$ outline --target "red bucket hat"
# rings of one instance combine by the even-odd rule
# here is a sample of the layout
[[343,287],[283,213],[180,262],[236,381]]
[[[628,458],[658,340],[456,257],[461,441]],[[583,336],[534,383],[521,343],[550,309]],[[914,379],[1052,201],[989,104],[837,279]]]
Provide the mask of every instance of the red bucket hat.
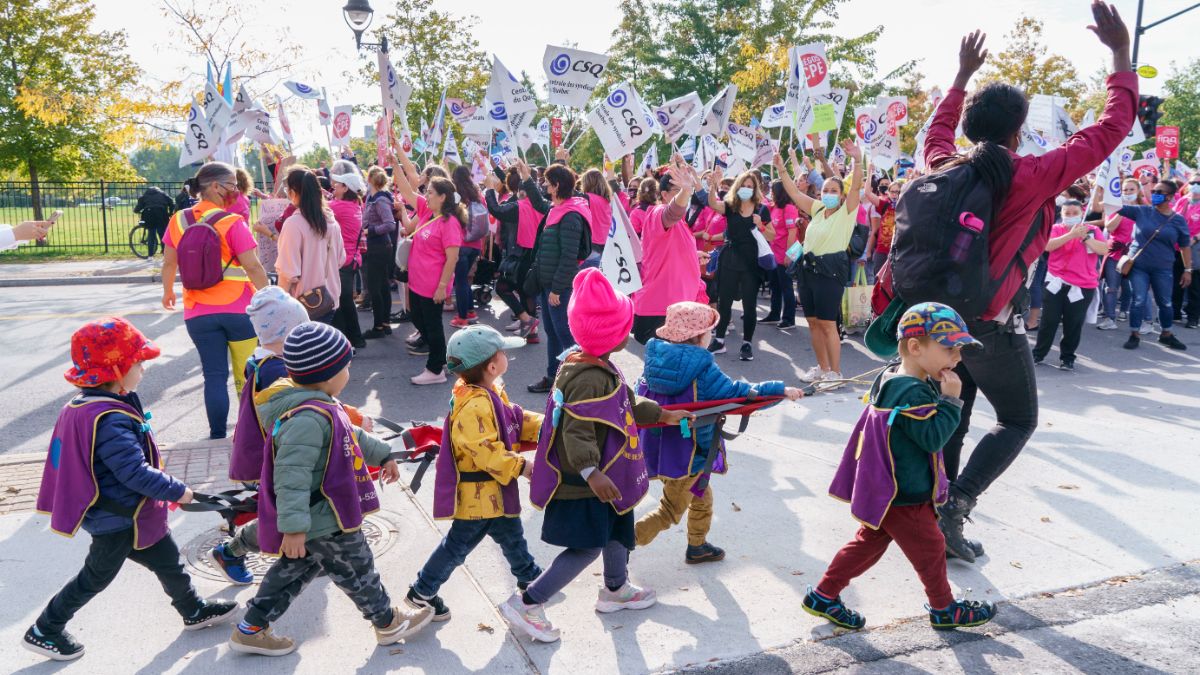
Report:
[[73,385],[81,387],[94,387],[115,381],[129,371],[135,363],[152,359],[160,355],[161,349],[125,319],[118,317],[108,317],[84,324],[71,337],[71,353],[73,367],[64,373],[65,379]]

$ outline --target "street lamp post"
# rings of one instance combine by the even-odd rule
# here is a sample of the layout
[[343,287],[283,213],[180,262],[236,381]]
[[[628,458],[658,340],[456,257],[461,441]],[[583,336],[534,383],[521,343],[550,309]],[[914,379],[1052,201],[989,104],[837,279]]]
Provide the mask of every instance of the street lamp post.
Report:
[[366,43],[362,41],[363,34],[372,22],[374,11],[367,0],[348,0],[347,4],[342,8],[345,21],[354,33],[356,42],[356,48],[360,50],[377,51],[384,53],[388,52],[388,42],[386,36],[382,37],[379,43]]
[[1187,12],[1200,7],[1200,3],[1194,4],[1164,18],[1146,25],[1142,25],[1143,8],[1144,0],[1139,0],[1137,14],[1132,52],[1132,62],[1135,68],[1139,67],[1138,58],[1141,35],[1150,29],[1177,17]]

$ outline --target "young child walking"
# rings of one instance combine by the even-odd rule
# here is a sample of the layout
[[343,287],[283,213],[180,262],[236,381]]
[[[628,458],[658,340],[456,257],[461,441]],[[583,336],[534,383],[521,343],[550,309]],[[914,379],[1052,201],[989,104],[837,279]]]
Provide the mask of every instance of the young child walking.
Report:
[[[713,492],[709,482],[712,473],[726,473],[727,463],[723,439],[714,436],[714,426],[707,425],[695,429],[685,438],[680,427],[659,427],[640,430],[640,438],[650,477],[663,480],[663,494],[658,508],[639,519],[635,524],[636,545],[645,547],[659,534],[679,522],[687,514],[688,541],[684,563],[693,564],[721,561],[726,553],[706,540],[712,521]],[[681,302],[667,306],[665,323],[646,344],[643,378],[638,384],[638,393],[662,405],[763,396],[784,396],[793,401],[802,397],[801,391],[776,380],[753,383],[734,381],[717,366],[713,355],[707,348],[712,339],[712,330],[719,320],[719,313],[710,306],[695,302]],[[716,454],[710,462],[709,455],[715,441]]]
[[517,483],[518,476],[529,478],[534,464],[519,453],[520,442],[537,442],[543,415],[525,411],[509,401],[500,381],[509,366],[505,351],[526,345],[524,337],[505,337],[489,326],[475,325],[458,331],[450,338],[447,348],[448,369],[459,376],[443,429],[442,452],[438,455],[433,508],[435,519],[453,519],[450,530],[422,568],[407,594],[407,603],[416,608],[432,607],[435,621],[447,621],[451,611],[437,594],[440,588],[487,535],[500,546],[521,591],[543,572],[528,551],[520,516],[520,501]]
[[831,496],[849,503],[853,517],[862,523],[854,539],[843,547],[836,555],[815,589],[810,587],[802,603],[805,611],[844,628],[859,629],[865,625],[865,617],[844,605],[839,593],[878,561],[894,539],[913,566],[926,589],[931,627],[941,630],[982,625],[992,619],[997,609],[991,602],[954,600],[948,580],[944,538],[938,527],[935,505],[946,502],[948,485],[941,449],[957,427],[961,416],[961,381],[953,369],[960,363],[962,348],[981,344],[969,334],[964,320],[953,308],[937,303],[921,303],[906,310],[900,319],[898,331],[900,363],[882,372],[869,391],[869,402],[853,432],[829,491]]
[[392,644],[417,632],[433,618],[431,609],[409,612],[393,607],[374,564],[374,557],[360,528],[364,517],[380,508],[366,465],[381,465],[384,483],[396,482],[400,473],[387,444],[354,427],[336,398],[348,382],[352,350],[346,337],[326,323],[306,322],[293,329],[284,340],[283,356],[289,377],[278,381],[259,395],[258,414],[265,428],[270,428],[270,452],[264,453],[259,496],[259,543],[264,553],[281,556],[267,572],[242,621],[233,629],[229,644],[233,651],[279,657],[295,650],[294,640],[272,634],[269,625],[281,617],[307,585],[322,571],[354,602],[364,617],[373,624],[378,645]]
[[530,502],[544,511],[542,541],[566,548],[526,590],[514,594],[498,608],[507,622],[536,641],[554,642],[560,634],[546,618],[543,605],[603,554],[604,580],[595,608],[600,612],[648,608],[656,602],[655,591],[630,584],[627,573],[628,556],[635,545],[633,509],[646,494],[648,483],[645,461],[638,439],[637,422],[676,424],[690,413],[663,410],[655,401],[635,396],[610,356],[626,347],[634,318],[631,300],[615,290],[598,268],[587,268],[576,275],[567,311],[568,325],[579,346],[566,354],[554,380],[533,468]]
[[[283,356],[284,339],[293,328],[309,320],[307,312],[299,301],[277,286],[267,286],[256,292],[246,310],[255,331],[259,344],[245,365],[245,382],[240,397],[238,417],[234,431],[229,473],[230,480],[255,485],[260,481],[268,429],[259,418],[255,405],[256,397],[278,380],[287,377]],[[210,559],[231,583],[243,585],[252,583],[254,578],[246,566],[246,554],[258,551],[258,520],[255,519],[237,529],[229,539],[210,550]]]
[[73,366],[64,376],[80,392],[61,411],[54,428],[35,509],[50,516],[50,530],[72,538],[81,526],[93,537],[82,570],[55,595],[23,637],[25,648],[54,660],[73,660],[83,655],[85,647],[64,629],[74,615],[113,581],[128,558],[153,572],[182,618],[185,630],[199,629],[230,617],[237,603],[226,601],[204,601],[197,593],[181,563],[179,550],[169,531],[167,502],[189,503],[193,493],[184,483],[162,471],[162,460],[136,389],[144,374],[144,362],[159,356],[161,350],[124,318],[107,318],[85,324],[70,337]]

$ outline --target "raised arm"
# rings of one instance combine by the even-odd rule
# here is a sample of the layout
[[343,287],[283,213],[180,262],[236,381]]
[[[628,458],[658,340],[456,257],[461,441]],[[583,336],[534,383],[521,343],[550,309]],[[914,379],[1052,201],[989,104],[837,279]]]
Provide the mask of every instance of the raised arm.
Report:
[[708,205],[713,211],[723,215],[726,213],[725,208],[725,203],[718,197],[721,175],[714,170],[709,176]]
[[846,196],[845,206],[850,215],[856,215],[860,204],[859,192],[863,184],[862,151],[857,145],[849,140],[842,140],[842,148],[846,155],[852,162],[849,169],[852,180]]
[[[810,197],[794,182],[785,169],[782,157],[777,152],[773,159],[774,164],[779,174],[782,185],[797,208],[811,216],[814,200]],[[808,185],[806,179],[801,179],[804,185]]]

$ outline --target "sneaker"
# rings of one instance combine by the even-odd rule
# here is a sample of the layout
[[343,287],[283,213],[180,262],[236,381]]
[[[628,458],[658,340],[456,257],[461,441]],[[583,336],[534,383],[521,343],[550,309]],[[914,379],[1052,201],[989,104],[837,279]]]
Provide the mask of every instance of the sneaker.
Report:
[[390,322],[395,323],[407,323],[411,322],[411,316],[409,312],[405,310],[390,314],[389,318]]
[[1168,332],[1163,334],[1158,338],[1158,342],[1174,350],[1185,351],[1188,347],[1172,334]]
[[469,320],[465,318],[461,318],[456,316],[449,322],[451,327],[458,328],[465,328],[472,324]]
[[470,311],[467,315],[467,320],[470,325],[474,325],[478,323],[478,317],[476,311]]
[[931,609],[927,603],[925,607],[929,613],[931,626],[937,630],[952,630],[958,628],[979,626],[992,620],[997,612],[994,603],[983,601],[957,600],[943,610]]
[[516,331],[515,331],[519,337],[527,338],[531,335],[536,333],[539,323],[536,318],[531,317],[528,321],[518,321],[519,325]]
[[1114,330],[1118,328],[1117,322],[1110,318],[1106,318],[1101,321],[1097,324],[1097,329],[1102,330]]
[[1044,361],[1044,357],[1040,357],[1034,356],[1033,358],[1033,362],[1035,366],[1045,365]]
[[384,628],[374,627],[378,645],[383,646],[393,644],[418,632],[431,622],[434,615],[434,609],[428,606],[414,611],[403,611],[398,607],[392,607],[393,618],[390,624]]
[[414,344],[418,342],[422,341],[422,337],[419,331],[413,330],[405,339],[406,343],[410,345]]
[[967,545],[963,533],[963,523],[968,517],[970,512],[975,505],[975,501],[952,491],[950,496],[946,502],[936,507],[938,515],[938,525],[945,539],[947,550],[955,557],[969,563],[974,563],[976,557],[973,549]]
[[751,344],[747,342],[744,342],[739,351],[739,357],[741,361],[753,361],[754,356]]
[[794,321],[783,320],[777,325],[777,329],[782,331],[786,331],[795,328],[796,325]]
[[1138,331],[1140,335],[1146,335],[1151,334],[1156,332],[1152,323],[1150,322],[1144,322],[1140,327]]
[[527,386],[527,391],[531,393],[547,393],[551,391],[553,384],[549,378],[543,377],[537,382]]
[[436,595],[431,598],[424,598],[417,593],[414,588],[410,587],[406,597],[406,603],[410,606],[416,609],[420,609],[428,607],[433,609],[433,622],[439,622],[448,621],[451,617],[450,611],[440,596]]
[[780,322],[780,317],[776,315],[769,315],[761,319],[759,319],[758,323],[763,324],[776,324]]
[[1140,341],[1139,336],[1137,332],[1132,332],[1126,342],[1122,345],[1124,349],[1130,350],[1138,348]]
[[727,353],[724,340],[714,338],[708,347],[709,352],[715,355]]
[[611,591],[604,587],[599,590],[596,606],[596,611],[603,613],[611,613],[625,609],[632,609],[637,610],[649,608],[656,603],[656,593],[651,589],[642,589],[632,584],[627,581],[618,591]]
[[238,653],[277,657],[286,655],[294,651],[296,647],[295,642],[290,638],[274,635],[269,626],[251,634],[245,633],[235,625],[228,643],[229,648],[233,651]]
[[419,374],[409,379],[413,385],[431,385],[445,383],[447,380],[444,369],[441,373],[434,373],[426,369]]
[[373,327],[373,328],[363,333],[363,338],[368,340],[375,339],[379,339],[389,335],[392,333],[391,329],[387,327]]
[[1074,372],[1075,370],[1074,362],[1069,362],[1064,360],[1060,360],[1058,367],[1059,370],[1067,372]]
[[1128,311],[1119,311],[1118,313],[1117,320],[1120,322],[1124,322],[1128,321]]
[[535,328],[535,330],[528,335],[525,339],[527,344],[540,344],[540,337]]
[[407,349],[408,354],[416,356],[427,356],[430,352],[429,345],[424,341],[418,341],[418,342],[410,344]]
[[201,629],[211,625],[215,625],[231,618],[238,606],[237,602],[218,600],[216,601],[204,601],[201,607],[190,617],[184,619],[184,630],[192,631]]
[[839,596],[833,599],[829,599],[817,593],[813,587],[809,585],[808,590],[802,602],[802,607],[806,613],[823,618],[839,627],[855,630],[863,628],[866,622],[862,615],[846,607]]
[[39,634],[35,626],[31,626],[24,635],[23,646],[28,650],[55,661],[67,661],[74,660],[82,656],[85,650],[84,645],[76,640],[71,634],[64,630],[56,634]]
[[814,366],[800,376],[800,380],[807,383],[811,383],[819,381],[825,373],[820,366]]
[[[981,542],[972,539],[964,538],[964,541],[974,554],[976,558],[978,558],[984,555],[984,548]],[[947,550],[946,555],[947,559],[954,558],[958,558],[951,551]]]
[[248,571],[245,565],[245,557],[237,557],[230,554],[226,544],[222,543],[210,550],[210,558],[214,565],[230,583],[241,585],[247,585],[252,583],[254,579],[253,574]]
[[820,381],[835,381],[843,379],[843,376],[840,372],[831,370],[824,373],[820,379]]
[[724,559],[725,555],[724,550],[705,541],[704,545],[694,546],[689,545],[686,550],[685,559],[685,564],[697,564],[711,562],[716,562]]
[[1187,329],[1197,329],[1200,325],[1200,320],[1193,320],[1195,319],[1185,322],[1187,323],[1183,326]]
[[504,326],[504,330],[508,332],[517,332],[521,327],[523,323],[519,318],[512,323]]
[[546,619],[543,605],[526,605],[523,601],[520,593],[515,593],[507,600],[498,606],[501,615],[508,622],[512,628],[519,630],[534,640],[547,643],[558,641],[560,637],[559,631]]

